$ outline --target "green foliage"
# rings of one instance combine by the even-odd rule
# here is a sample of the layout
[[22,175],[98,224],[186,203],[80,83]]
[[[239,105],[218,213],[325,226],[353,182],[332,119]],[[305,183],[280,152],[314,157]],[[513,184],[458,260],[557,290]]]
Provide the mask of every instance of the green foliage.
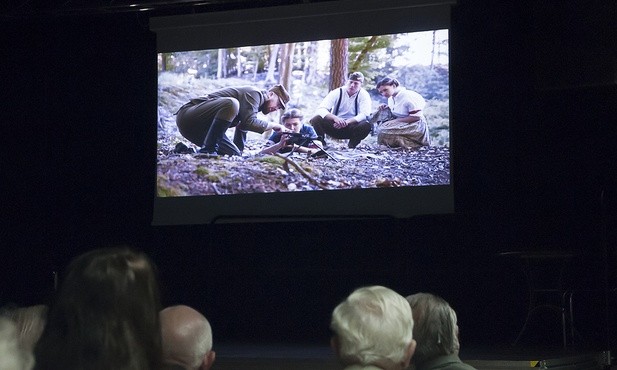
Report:
[[229,176],[229,172],[225,170],[219,171],[211,171],[205,167],[199,166],[192,172],[195,173],[198,177],[203,177],[212,182],[220,182],[222,178]]
[[449,73],[448,69],[442,66],[434,66],[432,69],[428,66],[415,65],[402,68],[397,71],[397,78],[406,88],[419,92],[426,100],[435,99],[443,100],[449,98]]
[[349,63],[348,68],[350,72],[361,71],[365,76],[365,80],[364,87],[368,89],[372,88],[372,83],[375,79],[382,63],[382,58],[378,55],[382,55],[393,43],[395,36],[391,35],[375,36],[350,38],[348,50],[349,52]]
[[209,174],[209,170],[207,168],[200,166],[198,166],[193,172],[199,176],[205,176]]
[[267,155],[258,158],[256,159],[260,162],[267,163],[276,165],[280,165],[282,166],[285,161],[284,159],[273,155]]
[[431,136],[431,145],[438,146],[450,146],[449,133],[449,104],[448,100],[440,100],[435,99],[431,100],[428,100],[425,109],[425,116],[428,123],[430,138]]
[[171,186],[169,183],[169,178],[165,175],[159,174],[157,177],[157,196],[162,197],[170,197],[185,196],[189,193],[182,188],[187,186],[185,184],[181,184],[177,187]]

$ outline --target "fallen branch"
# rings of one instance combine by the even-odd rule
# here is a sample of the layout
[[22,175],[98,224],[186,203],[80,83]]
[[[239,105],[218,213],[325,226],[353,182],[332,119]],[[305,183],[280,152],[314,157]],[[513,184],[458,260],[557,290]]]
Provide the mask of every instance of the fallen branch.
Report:
[[279,153],[274,153],[275,156],[281,158],[285,161],[283,166],[285,170],[289,172],[289,163],[303,176],[312,184],[324,190],[331,190],[326,186],[321,184],[315,179],[307,172],[303,169],[296,163],[286,156],[284,156]]

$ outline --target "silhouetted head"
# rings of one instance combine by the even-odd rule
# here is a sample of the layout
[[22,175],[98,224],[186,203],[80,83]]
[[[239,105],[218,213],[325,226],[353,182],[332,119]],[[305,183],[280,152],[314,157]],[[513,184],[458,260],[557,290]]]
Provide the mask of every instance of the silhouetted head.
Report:
[[59,368],[68,369],[159,369],[161,351],[159,321],[160,301],[158,284],[154,265],[146,255],[127,248],[106,248],[93,250],[77,257],[68,266],[67,273],[49,313],[46,327],[36,348],[37,362],[37,369]]

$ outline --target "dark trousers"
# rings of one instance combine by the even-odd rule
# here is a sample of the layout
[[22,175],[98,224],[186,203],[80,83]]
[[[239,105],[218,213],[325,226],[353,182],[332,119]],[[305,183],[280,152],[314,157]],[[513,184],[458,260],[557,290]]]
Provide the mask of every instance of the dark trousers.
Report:
[[332,121],[325,119],[318,115],[309,121],[316,131],[317,135],[325,139],[325,135],[338,139],[349,139],[348,147],[355,148],[362,140],[368,136],[371,130],[371,126],[368,121],[364,120],[360,122],[350,124],[343,128],[335,128]]
[[[238,113],[238,104],[236,99],[232,98],[219,98],[202,102],[198,104],[188,103],[179,110],[176,117],[176,123],[180,132],[186,139],[199,146],[203,146],[208,132],[212,127],[212,124],[215,119],[231,122]],[[234,155],[240,155],[241,151],[225,134],[224,130],[217,134],[217,144],[219,154]]]

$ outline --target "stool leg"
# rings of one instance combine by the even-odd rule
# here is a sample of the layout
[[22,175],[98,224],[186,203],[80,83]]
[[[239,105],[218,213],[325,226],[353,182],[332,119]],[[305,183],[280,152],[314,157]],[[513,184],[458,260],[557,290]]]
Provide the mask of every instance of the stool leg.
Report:
[[560,310],[561,308],[562,324],[562,329],[563,345],[565,349],[567,347],[567,343],[566,316],[566,296],[568,293],[567,291],[562,294],[561,305]]

